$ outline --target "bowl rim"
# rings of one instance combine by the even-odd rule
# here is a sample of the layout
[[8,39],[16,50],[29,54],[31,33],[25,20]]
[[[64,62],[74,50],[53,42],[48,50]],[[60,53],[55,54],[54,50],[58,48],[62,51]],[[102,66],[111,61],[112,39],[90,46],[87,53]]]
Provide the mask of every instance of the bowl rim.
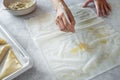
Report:
[[26,10],[36,5],[37,1],[36,0],[32,0],[33,2],[33,4],[27,8],[18,10],[14,10],[9,8],[9,7],[5,5],[5,0],[3,0],[3,5],[8,9],[6,10],[17,11],[21,11]]

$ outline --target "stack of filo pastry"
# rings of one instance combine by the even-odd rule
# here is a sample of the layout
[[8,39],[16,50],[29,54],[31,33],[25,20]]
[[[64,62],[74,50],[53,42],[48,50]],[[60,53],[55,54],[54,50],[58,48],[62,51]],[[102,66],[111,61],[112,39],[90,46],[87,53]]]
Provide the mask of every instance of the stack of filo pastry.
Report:
[[22,64],[20,62],[17,58],[15,54],[14,53],[14,52],[12,48],[4,39],[0,38],[0,68],[1,66],[0,73],[0,80],[2,80],[6,77],[15,72],[21,68],[22,68]]

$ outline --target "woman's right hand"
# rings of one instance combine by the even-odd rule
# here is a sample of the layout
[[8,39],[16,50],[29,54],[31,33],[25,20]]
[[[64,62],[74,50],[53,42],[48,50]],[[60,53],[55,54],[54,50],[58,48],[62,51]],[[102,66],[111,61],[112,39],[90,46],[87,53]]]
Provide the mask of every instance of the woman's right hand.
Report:
[[[59,27],[61,31],[64,31],[64,32],[75,32],[75,21],[74,18],[70,10],[64,2],[64,1],[63,2],[60,2],[63,5],[63,8],[65,11],[68,18],[68,20],[67,19],[65,15],[64,12],[61,12],[61,10],[59,9],[59,7],[56,8],[56,12],[57,12],[56,23]],[[69,21],[68,21],[69,20]]]
[[[75,32],[75,21],[73,16],[70,10],[67,6],[65,2],[63,1],[65,0],[51,0],[56,11],[57,15],[56,19],[56,23],[59,27],[61,31],[68,32]],[[60,3],[62,6],[63,11],[62,9],[62,12],[60,8],[61,8]],[[59,6],[60,6],[60,7],[59,8]],[[65,13],[67,14],[64,14]]]

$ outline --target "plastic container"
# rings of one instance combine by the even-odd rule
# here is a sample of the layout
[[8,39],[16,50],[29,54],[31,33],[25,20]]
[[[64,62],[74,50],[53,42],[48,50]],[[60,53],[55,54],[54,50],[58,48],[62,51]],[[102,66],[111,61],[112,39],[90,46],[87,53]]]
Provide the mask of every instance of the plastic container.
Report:
[[[8,44],[9,44],[14,51],[14,53],[22,65],[22,68],[11,74],[3,79],[4,80],[11,80],[18,76],[19,75],[26,71],[32,67],[33,63],[29,55],[28,54],[21,46],[9,33],[5,28],[2,23],[1,25],[0,23],[0,37],[6,40]],[[2,65],[1,63],[0,68]],[[1,72],[1,67],[0,70]]]

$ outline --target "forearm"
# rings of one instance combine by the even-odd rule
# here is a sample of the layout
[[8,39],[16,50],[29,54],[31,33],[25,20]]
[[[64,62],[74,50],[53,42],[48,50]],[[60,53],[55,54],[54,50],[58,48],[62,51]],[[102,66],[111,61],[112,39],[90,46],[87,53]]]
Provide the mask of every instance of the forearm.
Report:
[[66,2],[65,4],[64,0],[51,0],[51,2],[52,2],[55,9],[56,11],[60,2],[61,3],[62,3],[64,7],[67,7]]

